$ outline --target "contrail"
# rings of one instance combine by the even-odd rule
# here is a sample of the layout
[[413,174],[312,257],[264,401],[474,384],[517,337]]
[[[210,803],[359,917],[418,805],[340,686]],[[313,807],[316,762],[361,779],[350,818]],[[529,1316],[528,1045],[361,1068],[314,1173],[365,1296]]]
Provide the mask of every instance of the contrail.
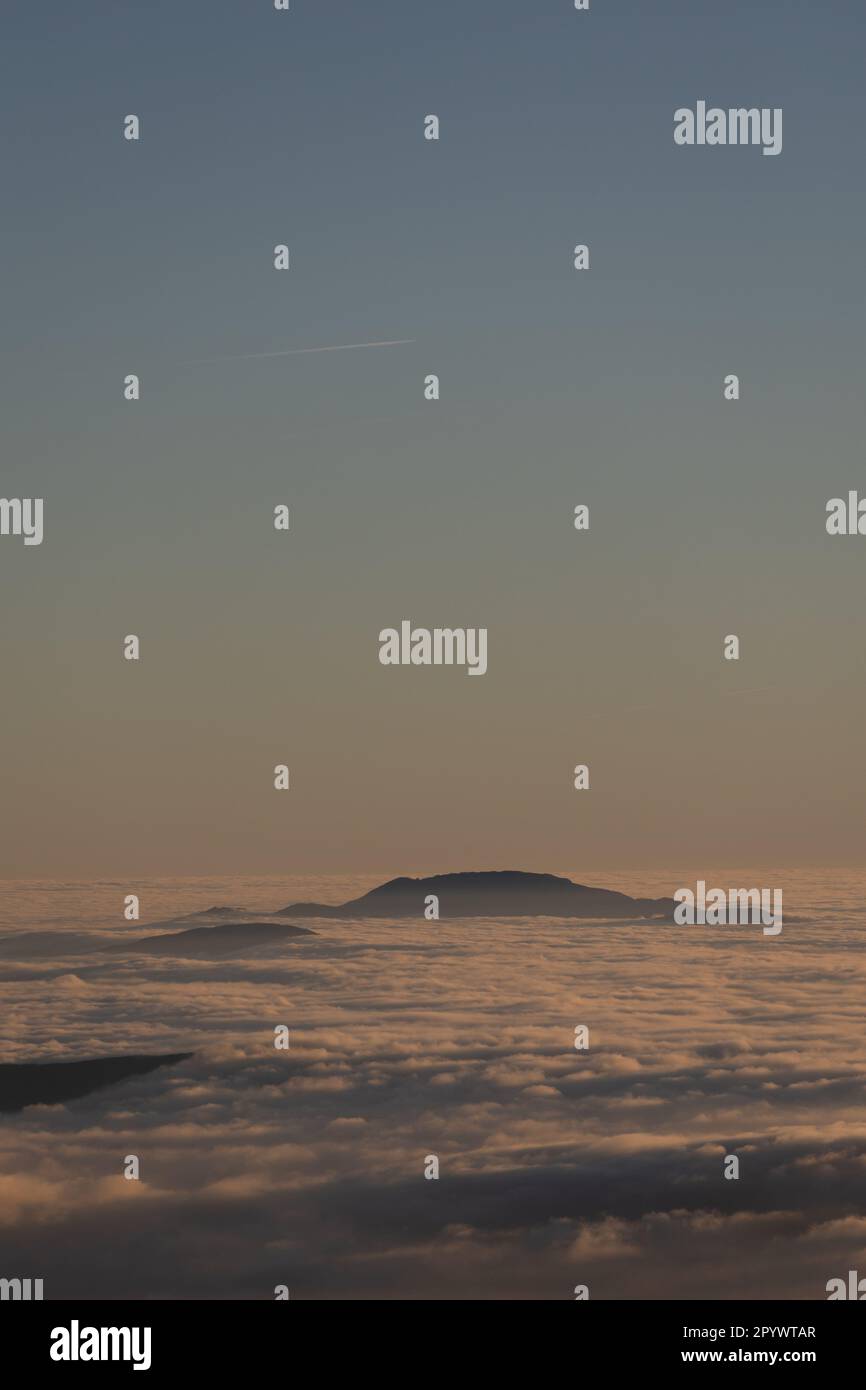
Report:
[[223,356],[209,359],[194,359],[179,365],[201,365],[221,362],[269,358],[366,348],[378,348],[411,344],[418,340],[390,340],[303,348],[271,352],[265,352]]

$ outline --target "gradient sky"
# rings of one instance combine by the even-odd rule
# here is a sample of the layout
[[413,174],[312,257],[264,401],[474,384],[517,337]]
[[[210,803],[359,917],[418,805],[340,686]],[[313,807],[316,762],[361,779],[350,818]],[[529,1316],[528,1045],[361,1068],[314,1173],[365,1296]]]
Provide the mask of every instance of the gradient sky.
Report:
[[[863,463],[862,60],[866,15],[859,1],[594,0],[586,16],[563,1],[295,0],[288,15],[261,0],[67,4],[11,2],[5,10],[4,148],[3,495],[45,497],[45,544],[0,537],[4,722],[0,870],[5,877],[454,869],[586,865],[856,863],[863,847],[864,539],[825,535],[826,499],[866,485]],[[489,673],[381,667],[377,633],[405,618],[423,626],[487,626]],[[784,150],[676,148],[673,111],[698,102],[784,108]],[[391,348],[265,358],[241,356],[380,339],[414,340]],[[122,660],[122,637],[134,631],[143,643],[138,665]],[[123,402],[125,373],[141,374],[143,400]],[[574,243],[591,245],[591,272],[572,270]],[[293,508],[290,534],[272,530],[277,502]],[[742,401],[723,402],[723,377],[741,375]],[[273,791],[274,764],[290,764],[292,791]],[[141,116],[140,144],[121,139],[127,112]],[[276,242],[291,245],[292,270],[272,270]],[[741,662],[722,661],[725,634],[741,636]],[[575,763],[590,764],[591,791],[572,790]],[[591,506],[589,534],[571,528],[576,503]],[[426,373],[441,375],[442,400],[423,401]],[[438,145],[421,138],[428,112],[443,122]]]

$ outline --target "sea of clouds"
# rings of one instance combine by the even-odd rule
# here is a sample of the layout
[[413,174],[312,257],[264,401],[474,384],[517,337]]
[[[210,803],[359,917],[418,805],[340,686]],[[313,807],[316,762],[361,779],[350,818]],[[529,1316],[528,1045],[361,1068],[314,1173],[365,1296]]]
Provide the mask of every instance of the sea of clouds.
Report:
[[[783,885],[786,911],[782,935],[767,939],[757,927],[679,927],[666,923],[569,923],[547,920],[384,923],[305,920],[318,935],[213,961],[80,952],[82,939],[119,942],[216,903],[241,903],[255,921],[300,896],[342,901],[376,881],[164,881],[142,891],[143,921],[123,923],[121,885],[20,885],[16,908],[5,891],[0,964],[0,1055],[5,1063],[191,1050],[191,1059],[70,1102],[0,1116],[0,1275],[44,1278],[46,1297],[269,1299],[283,1283],[295,1299],[569,1299],[576,1284],[588,1284],[591,1298],[825,1298],[826,1280],[866,1266],[865,1162],[864,874],[788,874],[703,875],[721,886]],[[636,894],[670,893],[696,876],[607,874],[588,880]],[[123,1178],[124,1158],[139,1156],[141,1180]],[[290,1028],[290,1050],[274,1050],[274,1027]],[[424,1179],[425,1157],[439,1156],[440,1180]],[[723,1177],[727,1154],[740,1157],[739,1180]],[[575,1026],[589,1027],[589,1049],[574,1049]],[[33,949],[26,942],[36,930],[59,934]]]

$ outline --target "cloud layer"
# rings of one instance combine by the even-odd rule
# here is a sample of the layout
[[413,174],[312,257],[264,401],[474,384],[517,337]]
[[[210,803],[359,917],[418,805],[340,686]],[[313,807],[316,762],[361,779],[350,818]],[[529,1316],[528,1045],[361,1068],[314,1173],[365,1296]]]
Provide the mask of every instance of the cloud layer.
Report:
[[[189,1061],[62,1106],[31,1108],[5,1122],[0,1133],[0,1217],[4,1274],[45,1278],[47,1297],[272,1298],[275,1284],[288,1284],[292,1298],[570,1298],[575,1284],[589,1284],[591,1298],[824,1298],[827,1279],[866,1266],[866,1219],[861,1215],[866,1146],[861,879],[837,885],[830,900],[802,884],[800,918],[772,940],[751,927],[707,928],[646,924],[316,922],[317,936],[218,961],[81,953],[70,930],[70,953],[4,955],[1,988],[4,1057],[31,1060],[193,1050]],[[141,1180],[123,1179],[124,1157],[140,1159]],[[740,1179],[724,1178],[725,1155],[739,1157]],[[439,1181],[423,1177],[427,1154],[439,1157]],[[290,1028],[289,1051],[274,1048],[274,1028]],[[578,1024],[589,1028],[589,1049],[573,1047]]]

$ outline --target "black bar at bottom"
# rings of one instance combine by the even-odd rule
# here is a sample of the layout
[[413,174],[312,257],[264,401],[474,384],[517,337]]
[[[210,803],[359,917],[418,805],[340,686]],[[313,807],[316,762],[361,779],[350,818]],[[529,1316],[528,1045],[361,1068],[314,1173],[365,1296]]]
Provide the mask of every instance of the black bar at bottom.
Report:
[[[515,1362],[535,1363],[534,1380],[549,1374],[552,1357],[564,1355],[576,1373],[591,1360],[598,1369],[656,1372],[716,1365],[724,1368],[801,1366],[826,1377],[858,1362],[866,1324],[859,1311],[836,1302],[573,1302],[567,1317],[555,1316],[545,1331],[554,1341],[539,1340],[538,1314],[508,1314],[508,1324],[491,1328],[478,1302],[461,1305],[400,1306],[377,1314],[369,1301],[356,1313],[344,1301],[316,1307],[299,1300],[282,1302],[0,1302],[0,1323],[7,1366],[13,1356],[20,1369],[59,1377],[131,1374],[139,1381],[177,1372],[303,1377],[319,1371],[332,1377],[343,1356],[353,1375],[392,1368],[402,1379],[439,1373],[451,1377],[470,1362],[477,1368],[502,1363],[512,1377],[521,1372]],[[460,1333],[460,1354],[451,1338]]]

